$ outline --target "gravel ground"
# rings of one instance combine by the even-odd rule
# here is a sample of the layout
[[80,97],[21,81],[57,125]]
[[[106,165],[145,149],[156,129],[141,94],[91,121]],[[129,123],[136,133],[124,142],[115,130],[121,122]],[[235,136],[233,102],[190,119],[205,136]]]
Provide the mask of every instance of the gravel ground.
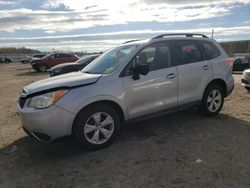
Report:
[[19,187],[112,187],[191,187],[219,187],[250,187],[250,102],[250,94],[240,84],[240,75],[234,75],[236,82],[235,89],[232,95],[226,99],[222,112],[218,116],[211,118],[202,117],[192,109],[129,125],[123,128],[120,135],[110,147],[99,151],[88,152],[78,147],[70,139],[46,145],[37,142],[26,136],[21,127],[16,107],[16,100],[22,86],[37,80],[48,77],[48,74],[32,72],[29,65],[9,64],[0,66],[0,108],[1,112],[0,117],[0,187],[4,188]]

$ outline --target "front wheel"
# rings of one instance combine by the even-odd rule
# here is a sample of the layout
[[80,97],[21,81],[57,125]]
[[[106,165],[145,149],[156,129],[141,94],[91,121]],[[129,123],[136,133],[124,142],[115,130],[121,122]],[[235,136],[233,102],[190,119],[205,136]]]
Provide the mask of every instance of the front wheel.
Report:
[[76,118],[73,129],[73,135],[78,143],[83,147],[88,150],[95,150],[104,148],[110,145],[119,132],[120,122],[119,116],[117,114],[115,110],[111,107],[107,105],[101,105],[103,104],[99,105],[94,105],[87,108],[81,111]]
[[223,106],[224,102],[224,97],[223,92],[220,86],[212,84],[205,90],[201,104],[198,109],[203,115],[208,116],[214,116],[218,114],[221,110]]
[[38,67],[38,71],[41,72],[46,72],[48,68],[46,65],[42,64],[41,63]]

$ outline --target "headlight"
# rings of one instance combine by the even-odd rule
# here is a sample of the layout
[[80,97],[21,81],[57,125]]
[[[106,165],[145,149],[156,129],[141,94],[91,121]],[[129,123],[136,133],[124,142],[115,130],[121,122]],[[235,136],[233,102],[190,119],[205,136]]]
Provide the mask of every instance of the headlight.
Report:
[[32,97],[28,105],[30,107],[38,108],[39,109],[46,108],[50,106],[56,102],[62,97],[64,96],[64,94],[69,90],[56,90],[58,91],[51,92],[36,96]]

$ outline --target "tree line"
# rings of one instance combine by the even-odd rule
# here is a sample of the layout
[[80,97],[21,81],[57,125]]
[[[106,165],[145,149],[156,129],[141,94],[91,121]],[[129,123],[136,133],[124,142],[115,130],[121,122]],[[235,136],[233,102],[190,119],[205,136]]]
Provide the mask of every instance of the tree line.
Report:
[[12,54],[25,53],[29,54],[42,53],[38,50],[36,50],[23,47],[22,48],[8,47],[6,48],[0,48],[0,54]]

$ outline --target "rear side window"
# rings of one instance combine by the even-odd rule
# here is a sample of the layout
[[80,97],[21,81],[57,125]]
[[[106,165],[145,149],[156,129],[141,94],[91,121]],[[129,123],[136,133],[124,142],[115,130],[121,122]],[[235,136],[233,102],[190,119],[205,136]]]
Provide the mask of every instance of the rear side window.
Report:
[[195,41],[185,40],[186,41],[179,40],[177,41],[173,41],[172,43],[172,47],[174,55],[173,57],[175,60],[176,64],[181,65],[202,61],[203,59],[202,53],[199,47]]
[[57,58],[69,58],[73,56],[69,54],[68,54],[56,54],[58,55]]
[[203,51],[204,55],[206,59],[212,59],[219,56],[220,54],[221,56],[221,53],[217,47],[211,42],[205,41],[199,41],[200,44]]

